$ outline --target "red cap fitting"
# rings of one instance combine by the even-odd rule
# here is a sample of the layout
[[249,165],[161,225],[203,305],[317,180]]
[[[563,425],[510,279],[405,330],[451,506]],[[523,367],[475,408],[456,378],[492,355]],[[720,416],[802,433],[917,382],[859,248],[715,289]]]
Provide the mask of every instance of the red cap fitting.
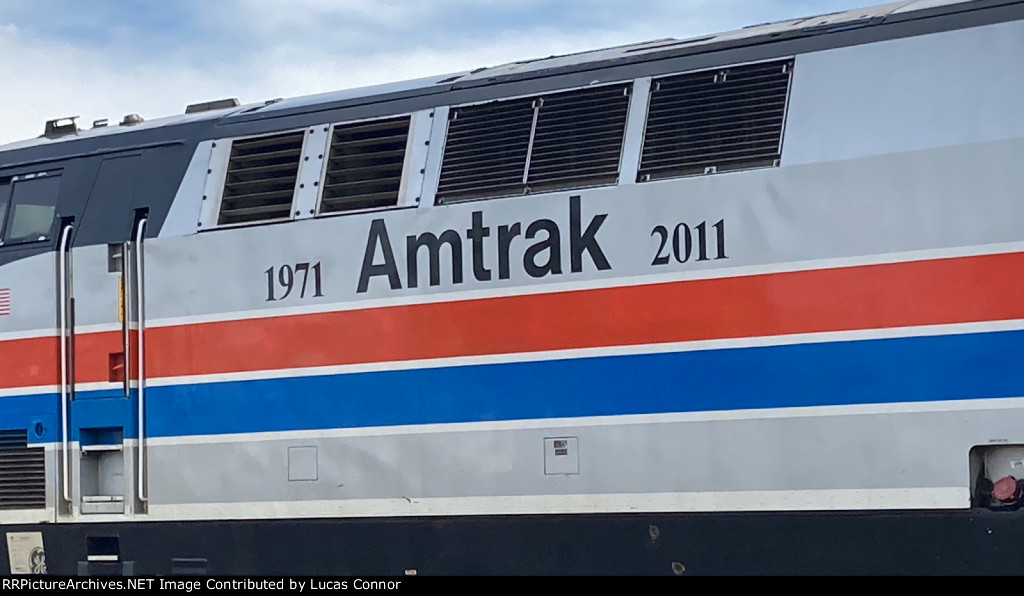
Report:
[[993,497],[1002,502],[1009,502],[1017,500],[1021,494],[1021,488],[1016,478],[1011,475],[1004,477],[996,482],[993,489]]

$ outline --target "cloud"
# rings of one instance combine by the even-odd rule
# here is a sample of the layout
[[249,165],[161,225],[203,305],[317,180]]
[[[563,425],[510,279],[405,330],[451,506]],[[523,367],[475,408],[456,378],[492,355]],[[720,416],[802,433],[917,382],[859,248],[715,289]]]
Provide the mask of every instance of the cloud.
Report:
[[6,0],[0,26],[0,143],[39,135],[47,119],[80,114],[82,123],[137,112],[148,118],[182,113],[186,104],[227,97],[254,102],[443,74],[520,60],[582,51],[664,37],[685,37],[732,29],[759,22],[852,8],[855,0],[788,2],[781,0],[637,0],[627,3],[610,0],[573,1],[567,0],[290,0],[185,0],[176,3],[99,0],[90,3],[90,15],[54,22],[51,16],[72,5],[72,0]]

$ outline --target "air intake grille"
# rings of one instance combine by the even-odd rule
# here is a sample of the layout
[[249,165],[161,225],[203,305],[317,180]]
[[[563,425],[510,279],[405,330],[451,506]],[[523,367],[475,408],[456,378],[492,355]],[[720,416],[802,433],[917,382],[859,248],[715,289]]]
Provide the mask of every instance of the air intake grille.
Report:
[[333,130],[329,158],[319,213],[339,212],[397,206],[410,124],[410,117],[336,126]]
[[630,85],[613,85],[452,109],[438,190],[438,201],[447,203],[489,197],[517,195],[531,192],[584,187],[616,183],[629,101]]
[[451,202],[468,199],[520,194],[524,192],[523,175],[526,165],[535,110],[533,97],[451,109],[449,126],[437,194],[439,202]]
[[45,453],[42,448],[29,448],[27,442],[27,431],[0,431],[0,510],[25,509],[38,509],[45,508]]
[[617,180],[624,133],[629,104],[630,86],[610,86],[542,97],[528,171],[528,183],[531,191],[609,184],[614,184]]
[[233,141],[218,221],[218,225],[257,222],[289,217],[294,193],[304,137],[304,131],[243,139]]
[[644,180],[777,165],[780,158],[783,129],[792,67],[792,61],[778,61],[674,76],[654,81],[652,88],[639,176],[640,181]]

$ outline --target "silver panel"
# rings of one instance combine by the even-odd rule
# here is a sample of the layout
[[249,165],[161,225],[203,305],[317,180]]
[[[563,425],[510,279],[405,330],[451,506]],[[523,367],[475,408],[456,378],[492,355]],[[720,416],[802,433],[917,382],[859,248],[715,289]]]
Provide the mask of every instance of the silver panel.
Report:
[[[0,287],[11,289],[11,314],[0,317],[0,338],[4,333],[34,331],[34,335],[56,334],[57,321],[56,254],[51,252],[30,257],[7,264],[0,268]],[[104,270],[106,270],[106,249],[104,245]]]
[[203,207],[210,200],[204,200],[205,190],[212,151],[213,141],[204,141],[198,145],[178,189],[166,218],[160,229],[159,235],[163,237],[172,236],[180,236],[194,233],[200,220]]
[[96,245],[73,249],[73,275],[75,306],[75,328],[91,325],[104,324],[120,326],[119,311],[119,280],[122,272],[108,272],[108,250],[106,245]]
[[426,110],[412,114],[408,142],[405,157],[402,182],[399,194],[399,206],[415,206],[420,203],[430,144],[431,131],[433,127],[435,116],[434,110]]
[[1024,137],[1024,110],[1019,109],[1024,95],[1024,71],[1020,66],[1020,56],[1024,56],[1024,21],[1019,21],[843,48],[797,56],[794,72],[782,160],[782,166],[793,165]]
[[627,185],[636,183],[637,173],[639,166],[650,95],[651,77],[642,77],[635,80],[633,84],[619,168],[619,185]]
[[[1024,442],[1024,411],[1005,409],[830,415],[586,426],[443,432],[292,440],[251,437],[236,442],[150,446],[155,473],[151,479],[155,501],[164,504],[269,501],[510,496],[568,494],[598,494],[958,487],[969,486],[969,450],[996,437],[1014,442]],[[274,472],[287,467],[287,447],[317,446],[320,456],[316,482],[290,482],[286,475]],[[539,448],[553,449],[553,439],[578,438],[579,444],[569,446],[570,455],[580,445],[577,475],[569,468],[546,468]]]
[[202,205],[199,218],[193,231],[202,231],[216,228],[219,214],[221,198],[223,193],[226,174],[231,151],[231,139],[222,139],[211,142],[211,155],[202,197]]
[[330,125],[325,124],[308,127],[306,134],[297,179],[297,183],[292,207],[294,219],[304,219],[314,217],[320,192],[324,165],[330,139]]
[[446,107],[438,107],[433,113],[430,135],[419,205],[419,209],[428,209],[434,206],[447,132],[450,108]]
[[[554,193],[387,212],[386,225],[402,287],[392,290],[385,275],[369,278],[366,292],[357,291],[372,222],[385,216],[371,213],[215,231],[188,238],[158,238],[147,245],[149,301],[147,307],[151,319],[248,311],[254,316],[260,311],[292,306],[313,308],[371,300],[458,291],[536,287],[553,283],[621,279],[654,274],[686,276],[747,266],[784,264],[812,260],[862,257],[918,250],[963,247],[1024,240],[1024,206],[1018,191],[1024,187],[1024,139],[835,162],[723,174],[584,191]],[[525,250],[533,243],[520,237],[510,245],[510,278],[479,281],[473,276],[471,241],[462,241],[463,283],[454,284],[447,247],[440,262],[440,285],[430,286],[426,280],[427,258],[421,254],[420,282],[417,288],[407,288],[406,237],[452,229],[462,235],[471,224],[473,211],[482,211],[484,224],[493,228],[483,251],[484,266],[497,270],[496,227],[521,221],[523,228],[543,217],[557,223],[561,233],[562,273],[531,277],[522,266]],[[652,230],[660,224],[670,230],[679,222],[712,224],[725,219],[728,258],[652,265],[660,243]],[[323,296],[267,301],[267,268],[300,262],[322,262]],[[586,254],[582,272],[570,271],[569,196],[581,195],[581,226],[602,215],[608,215],[595,235],[611,269],[598,270]],[[376,246],[375,263],[383,262],[380,248]]]

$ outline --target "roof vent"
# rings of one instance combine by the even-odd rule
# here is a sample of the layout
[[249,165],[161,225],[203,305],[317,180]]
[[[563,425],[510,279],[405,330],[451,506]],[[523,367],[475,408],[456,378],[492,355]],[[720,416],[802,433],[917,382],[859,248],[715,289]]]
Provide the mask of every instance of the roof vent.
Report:
[[77,134],[78,130],[76,122],[77,116],[73,116],[46,121],[44,136],[54,138],[64,136],[70,134]]
[[217,225],[251,223],[288,218],[290,214],[304,139],[305,131],[292,132],[233,140]]
[[143,122],[145,120],[139,115],[134,113],[125,115],[123,119],[120,123],[121,126],[130,126],[138,124]]
[[191,114],[236,107],[240,106],[240,101],[236,98],[228,98],[219,100],[193,104],[187,106],[185,113]]
[[108,119],[100,119],[94,121],[92,126],[95,128],[105,127],[109,125]]
[[382,120],[335,126],[320,208],[320,213],[347,211],[397,206],[410,124],[409,116],[395,119]]

